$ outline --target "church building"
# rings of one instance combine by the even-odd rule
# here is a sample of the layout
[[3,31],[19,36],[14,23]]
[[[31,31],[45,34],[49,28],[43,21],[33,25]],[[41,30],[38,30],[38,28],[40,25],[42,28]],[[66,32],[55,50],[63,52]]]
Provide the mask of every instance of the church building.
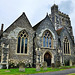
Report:
[[47,62],[47,66],[50,67],[53,65],[57,66],[57,63],[61,65],[59,66],[65,66],[63,65],[68,66],[68,65],[70,66],[75,65],[75,52],[74,39],[73,32],[70,19],[69,15],[67,15],[58,10],[58,5],[54,4],[51,8],[51,14],[46,14],[46,17],[34,26],[32,28],[32,26],[29,21],[25,13],[23,11],[23,14],[15,21],[4,31],[3,32],[3,27],[4,25],[2,24],[0,32],[0,68],[3,68],[1,67],[6,66],[8,69],[10,64],[14,64],[15,66],[21,62],[26,64],[25,65],[29,64],[32,66],[30,67],[35,67],[38,62],[42,67],[42,63],[46,61]]

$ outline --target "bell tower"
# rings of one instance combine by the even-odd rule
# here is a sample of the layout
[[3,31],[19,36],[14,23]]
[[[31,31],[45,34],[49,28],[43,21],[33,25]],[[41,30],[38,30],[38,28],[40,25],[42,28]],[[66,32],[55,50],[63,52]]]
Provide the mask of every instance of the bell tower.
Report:
[[52,21],[55,27],[55,30],[57,30],[59,26],[59,22],[58,9],[58,5],[54,4],[51,8]]

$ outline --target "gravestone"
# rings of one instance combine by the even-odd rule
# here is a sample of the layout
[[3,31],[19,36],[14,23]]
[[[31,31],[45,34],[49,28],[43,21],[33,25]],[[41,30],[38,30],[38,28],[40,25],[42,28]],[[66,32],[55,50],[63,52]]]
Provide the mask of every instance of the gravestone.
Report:
[[57,68],[61,66],[61,65],[60,61],[56,61],[56,66]]
[[51,65],[52,68],[55,68],[55,64],[53,62]]
[[19,71],[21,72],[25,72],[25,64],[24,63],[20,63],[19,66]]
[[47,61],[43,62],[43,70],[47,70],[47,62],[45,62]]
[[36,71],[40,71],[40,63],[36,63]]

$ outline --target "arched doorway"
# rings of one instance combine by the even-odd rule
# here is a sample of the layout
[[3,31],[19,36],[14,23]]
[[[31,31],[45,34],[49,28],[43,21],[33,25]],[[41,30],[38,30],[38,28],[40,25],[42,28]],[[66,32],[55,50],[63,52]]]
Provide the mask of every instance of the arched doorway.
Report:
[[47,51],[44,56],[44,61],[48,62],[47,63],[47,66],[50,67],[51,65],[51,59],[52,57]]

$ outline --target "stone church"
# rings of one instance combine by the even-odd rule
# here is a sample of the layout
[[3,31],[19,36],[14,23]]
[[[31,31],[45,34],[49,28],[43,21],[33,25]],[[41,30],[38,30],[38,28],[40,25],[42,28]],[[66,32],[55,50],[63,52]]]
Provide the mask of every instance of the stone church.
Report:
[[37,66],[36,65],[36,63],[39,63],[42,67],[42,63],[45,61],[47,62],[47,66],[50,67],[54,64],[55,65],[58,63],[56,62],[60,63],[61,66],[66,65],[66,66],[71,65],[69,66],[75,65],[75,53],[74,38],[71,24],[70,17],[67,15],[58,10],[58,5],[54,4],[51,8],[51,14],[46,14],[46,17],[34,26],[32,28],[32,26],[29,21],[25,13],[24,13],[15,21],[4,31],[3,32],[3,27],[4,25],[2,24],[0,32],[0,67],[4,66],[4,65],[8,68],[10,63],[14,63],[15,65],[19,63],[20,62],[24,62],[22,63],[28,64],[28,63],[33,67]]

